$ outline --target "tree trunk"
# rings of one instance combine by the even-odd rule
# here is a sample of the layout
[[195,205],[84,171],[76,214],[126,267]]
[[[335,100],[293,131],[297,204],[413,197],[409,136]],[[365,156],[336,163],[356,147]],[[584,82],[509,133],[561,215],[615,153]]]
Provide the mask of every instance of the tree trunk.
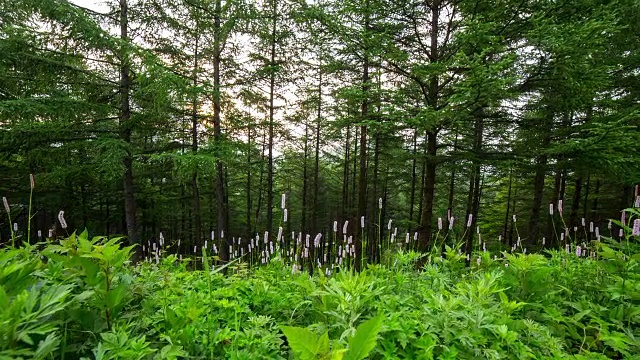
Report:
[[566,188],[567,171],[565,168],[562,172],[561,183],[560,185],[559,200],[565,200]]
[[[455,190],[455,183],[456,171],[457,167],[454,160],[453,162],[450,179],[448,199],[447,219],[445,221],[448,230],[450,223],[450,218],[453,213],[454,200]],[[458,134],[456,133],[455,135],[453,149],[454,155],[457,150]]]
[[466,240],[466,250],[467,254],[471,254],[476,231],[476,226],[478,218],[481,192],[481,170],[480,157],[482,150],[482,146],[484,126],[484,111],[481,109],[475,117],[474,142],[473,149],[475,157],[473,163],[473,172],[472,176],[473,182],[470,191],[471,196],[470,198],[471,202],[469,211],[467,212],[471,217],[471,225],[467,232],[468,236]]
[[216,144],[216,149],[215,153],[216,161],[216,194],[218,239],[220,239],[220,259],[225,262],[228,261],[230,256],[228,246],[228,242],[223,235],[226,229],[228,212],[225,201],[225,189],[224,168],[219,149],[222,144],[221,121],[221,93],[220,71],[222,46],[221,37],[222,28],[221,25],[221,17],[222,7],[221,0],[215,0],[214,17],[214,42],[213,65],[213,110],[214,140]]
[[370,235],[371,233],[369,244],[369,255],[372,261],[376,261],[376,250],[382,235],[382,224],[377,221],[382,221],[382,219],[378,219],[379,216],[378,211],[380,211],[378,204],[378,190],[379,160],[379,135],[376,130],[374,137],[374,159],[372,186],[373,186],[372,193],[372,211],[370,215],[373,221],[375,217],[376,226],[370,226]]
[[251,218],[252,200],[251,192],[252,178],[252,173],[251,169],[252,165],[252,160],[251,156],[252,150],[252,129],[250,124],[248,128],[247,161],[247,178],[246,189],[247,205],[246,214],[247,230],[248,232],[247,237],[252,237],[252,226]]
[[314,192],[313,197],[312,220],[312,228],[315,232],[317,229],[318,218],[319,194],[319,169],[320,147],[320,132],[321,126],[322,104],[322,70],[320,67],[319,72],[318,97],[317,118],[315,140],[315,156],[314,179]]
[[258,193],[257,206],[255,212],[254,227],[256,232],[260,222],[260,216],[261,212],[260,211],[262,207],[263,193],[264,169],[265,158],[266,146],[266,131],[263,130],[261,155],[259,180],[258,183]]
[[529,244],[534,244],[537,239],[539,227],[540,214],[540,210],[544,193],[547,159],[547,155],[540,155],[536,162],[536,170],[534,182],[534,193],[532,205],[531,216],[529,227]]
[[421,169],[421,177],[420,175],[421,180],[420,187],[420,195],[418,203],[418,222],[420,222],[422,218],[423,208],[423,203],[422,199],[424,198],[424,193],[426,173],[426,165],[427,143],[427,139],[425,135],[425,139],[423,142],[424,148],[422,156],[423,159]]
[[[541,207],[544,194],[544,190],[547,168],[548,156],[545,154],[541,154],[536,159],[533,198],[529,225],[529,232],[528,243],[533,245],[537,241],[539,229]],[[549,145],[551,141],[553,122],[553,113],[549,110],[549,114],[545,117],[545,121],[542,127],[544,133],[542,139],[541,148],[546,149]]]
[[186,212],[185,197],[185,193],[184,186],[180,184],[180,199],[179,199],[181,207],[180,216],[180,239],[186,240],[186,230],[185,226],[186,222]]
[[[198,175],[197,160],[192,178],[193,204],[194,236],[196,245],[200,246],[202,238],[202,224],[201,215],[200,194],[198,186]],[[194,92],[194,96],[192,100],[192,151],[194,155],[197,155],[198,149],[198,97]],[[198,86],[198,55],[199,36],[196,36],[195,40],[194,57],[193,82],[194,89]]]
[[412,160],[411,184],[410,187],[410,198],[409,221],[409,227],[408,231],[411,232],[412,230],[414,218],[415,199],[417,176],[416,170],[417,166],[417,140],[418,132],[415,128],[413,137]]
[[[367,134],[367,130],[366,126],[360,126],[360,144],[359,167],[358,190],[358,218],[364,216],[365,216],[365,221],[369,221],[371,219],[366,219],[367,212],[366,196],[367,178],[367,146],[366,142]],[[355,265],[356,271],[360,271],[360,267],[362,260],[362,236],[356,238],[355,245],[356,257]],[[364,117],[368,112],[368,105],[363,104],[363,109],[362,113]],[[364,228],[360,229],[363,236],[366,232],[366,223]]]
[[583,204],[583,218],[587,219],[589,218],[588,209],[589,196],[590,188],[590,174],[587,174],[587,178],[585,186],[585,194]]
[[[366,193],[367,181],[367,129],[366,125],[360,125],[360,142],[358,192],[358,217],[367,215]],[[364,96],[361,106],[361,120],[366,121],[369,116],[369,100],[368,95],[370,87],[369,60],[368,49],[364,48],[364,53],[363,72],[361,85]],[[355,244],[355,268],[357,272],[361,269],[362,255],[362,239],[366,233],[366,225],[361,231],[362,236],[356,237]],[[370,25],[369,13],[367,10],[364,27],[368,33]],[[369,1],[365,1],[365,9],[369,10]],[[365,222],[370,220],[365,218]]]
[[[351,194],[350,209],[356,210],[357,183],[358,163],[358,150],[359,140],[358,142],[360,131],[359,133],[360,128],[356,126],[355,129],[355,133],[353,142],[354,144],[353,169],[351,179],[352,182],[351,187]],[[353,214],[356,216],[358,214]]]
[[106,230],[105,235],[108,239],[110,235],[110,205],[109,196],[106,196],[105,199],[105,205],[106,213],[105,224]]
[[597,178],[594,192],[594,196],[592,208],[592,216],[594,221],[599,221],[600,219],[598,212],[598,204],[600,189],[601,183],[599,179],[598,180]]
[[510,213],[511,199],[512,195],[513,175],[513,167],[510,168],[509,177],[509,184],[507,198],[507,206],[506,210],[503,230],[502,234],[503,238],[503,243],[506,244],[508,239],[507,234],[508,236],[508,228]]
[[[618,209],[622,210],[627,208],[631,206],[630,201],[631,199],[632,203],[635,199],[636,198],[631,197],[634,193],[634,189],[631,185],[624,184],[621,189],[622,191],[620,198],[620,202],[618,205]],[[619,216],[619,212],[616,212],[616,217]]]
[[435,189],[436,173],[436,166],[437,142],[436,140],[437,132],[431,131],[426,135],[428,136],[426,166],[424,187],[423,202],[421,218],[421,230],[419,236],[418,250],[424,252],[428,251],[431,238],[432,222]]
[[308,198],[308,163],[309,149],[308,145],[309,127],[307,123],[305,123],[304,153],[303,164],[303,176],[302,203],[301,226],[303,233],[308,233],[307,220]]
[[[81,202],[82,208],[83,228],[87,230],[88,224],[88,215],[87,202],[87,198],[86,185],[83,183],[80,188],[81,190]],[[27,239],[28,242],[32,239]]]
[[349,186],[350,164],[350,134],[351,132],[349,123],[348,125],[347,123],[344,161],[343,182],[342,197],[341,210],[341,214],[340,218],[342,222],[351,215],[349,212]]
[[[560,199],[560,193],[562,178],[562,170],[558,167],[555,172],[554,181],[554,188],[552,196],[550,202],[554,209],[554,214],[549,216],[551,217],[557,215],[557,206]],[[547,229],[546,234],[547,242],[548,246],[555,246],[560,241],[557,237],[556,229],[554,227],[554,222],[551,218],[547,223]],[[560,163],[560,158],[558,158],[557,162]]]
[[[427,130],[427,150],[425,180],[423,191],[423,197],[422,201],[423,205],[420,226],[421,230],[419,236],[418,250],[423,252],[427,251],[430,244],[435,190],[436,173],[437,159],[436,161],[437,149],[437,136],[438,130],[433,127]],[[439,1],[435,1],[431,8],[430,52],[434,63],[438,61],[439,47],[438,41],[439,31],[439,25],[440,5]],[[428,105],[434,110],[438,110],[439,77],[435,74],[429,79],[428,100]]]
[[465,223],[465,227],[470,214],[472,214],[472,210],[473,200],[475,188],[475,178],[476,174],[475,167],[475,161],[472,161],[471,172],[470,170],[469,177],[469,181],[467,197],[467,201],[465,210],[466,218],[464,219]]
[[580,205],[582,186],[583,181],[581,175],[575,180],[575,187],[572,205],[571,207],[570,220],[569,224],[571,229],[577,225],[577,218]]
[[277,0],[272,0],[272,19],[270,59],[270,76],[269,99],[269,121],[268,166],[267,202],[267,231],[272,235],[273,219],[273,198],[274,176],[273,153],[274,129],[274,102],[275,80],[275,74],[276,38],[277,14]]
[[[510,223],[511,224],[509,232],[508,241],[510,249],[511,248],[513,247],[513,238],[514,232],[515,222],[509,221],[509,219],[507,219],[508,223]],[[513,199],[512,204],[512,214],[516,214],[517,196],[518,190],[517,186],[514,191]]]
[[[137,232],[135,191],[134,184],[132,147],[131,142],[132,131],[130,103],[130,95],[131,85],[129,60],[127,51],[123,46],[121,50],[120,79],[120,136],[127,145],[123,159],[124,173],[123,187],[124,191],[125,223],[126,222],[128,241],[130,245],[139,243]],[[128,30],[128,9],[127,0],[120,0],[120,37],[124,44],[129,43]]]
[[[314,232],[319,230],[318,227],[319,185],[319,167],[320,145],[320,132],[322,108],[322,69],[319,69],[318,99],[317,116],[315,135],[315,152],[314,173],[313,186],[314,184],[313,195],[313,202],[312,213],[311,228]],[[315,266],[315,259],[323,254],[317,254],[315,246],[312,246],[310,250],[310,257],[312,261],[310,268],[310,274],[313,275],[313,266]]]
[[228,230],[229,228],[230,211],[229,204],[229,185],[228,181],[229,177],[228,172],[228,168],[227,166],[223,166],[224,172],[224,190],[223,194],[224,208],[226,209],[225,218],[224,228]]

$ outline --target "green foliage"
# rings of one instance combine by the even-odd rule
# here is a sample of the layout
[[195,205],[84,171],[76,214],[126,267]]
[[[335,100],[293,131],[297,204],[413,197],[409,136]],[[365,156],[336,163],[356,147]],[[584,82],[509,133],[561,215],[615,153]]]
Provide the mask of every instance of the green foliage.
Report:
[[58,331],[61,324],[60,314],[71,301],[70,296],[73,286],[63,284],[48,284],[42,280],[38,280],[37,271],[40,267],[39,261],[26,250],[3,250],[0,257],[0,359],[48,359],[59,350],[61,339]]
[[376,345],[377,336],[381,329],[382,325],[383,317],[377,316],[364,322],[358,326],[353,336],[349,339],[347,351],[344,358],[346,360],[361,360],[366,358]]
[[300,360],[326,359],[339,360],[343,359],[348,360],[361,360],[366,358],[376,345],[377,336],[381,329],[383,317],[377,316],[364,322],[358,326],[353,335],[348,341],[348,346],[345,350],[338,341],[333,341],[333,348],[331,347],[328,332],[318,336],[313,332],[303,328],[296,327],[282,326],[281,329],[286,336],[290,347]]
[[[468,267],[464,256],[449,247],[444,260],[431,261],[420,271],[405,265],[371,266],[359,273],[341,270],[329,278],[321,274],[312,277],[294,272],[277,260],[253,271],[226,271],[220,266],[211,270],[207,256],[204,261],[206,270],[191,270],[175,256],[166,256],[160,264],[141,263],[135,267],[129,265],[132,248],[121,246],[118,239],[89,238],[86,232],[52,244],[0,251],[0,358],[132,359],[228,358],[237,359],[287,359],[292,355],[300,359],[432,359],[569,358],[584,359],[629,357],[640,351],[638,336],[640,329],[640,283],[639,248],[629,226],[625,226],[628,241],[593,243],[598,252],[591,258],[578,258],[574,253],[551,251],[546,255],[505,254],[495,261],[489,253],[474,254]],[[391,264],[412,263],[418,254],[398,253]],[[628,210],[635,220],[637,210]]]
[[283,326],[280,328],[287,338],[288,345],[300,360],[325,359],[330,359],[334,357],[331,354],[329,337],[327,332],[319,336],[307,329],[295,327]]
[[[119,316],[122,310],[131,299],[131,278],[123,271],[125,262],[129,260],[133,246],[120,249],[120,238],[115,238],[110,240],[100,237],[89,239],[86,231],[77,236],[74,234],[66,240],[62,240],[59,245],[51,245],[43,253],[55,264],[57,269],[62,268],[60,272],[56,272],[57,280],[75,283],[81,291],[77,297],[83,302],[83,306],[74,314],[79,321],[83,321],[89,326],[89,321],[93,322],[94,329],[110,329],[112,321]],[[101,314],[99,318],[92,318],[95,313]]]

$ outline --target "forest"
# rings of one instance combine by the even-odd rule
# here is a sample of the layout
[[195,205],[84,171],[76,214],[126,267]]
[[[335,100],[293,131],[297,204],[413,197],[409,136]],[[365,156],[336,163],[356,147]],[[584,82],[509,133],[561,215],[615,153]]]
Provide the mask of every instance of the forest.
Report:
[[640,2],[629,0],[0,0],[0,190],[4,213],[0,220],[0,347],[0,359],[133,359],[222,358],[377,359],[572,358],[579,359],[634,358],[640,349],[640,151]]
[[[331,232],[335,220],[342,226],[347,219],[355,227],[363,215],[371,238],[378,229],[386,236],[388,218],[404,232],[418,232],[420,248],[426,250],[437,229],[438,217],[463,232],[469,217],[473,229],[479,226],[491,242],[515,243],[512,217],[517,214],[521,239],[531,246],[559,242],[546,206],[563,201],[569,230],[592,222],[602,228],[635,200],[634,186],[640,182],[638,115],[640,92],[639,10],[636,1],[382,1],[306,2],[281,0],[263,2],[179,0],[110,1],[102,14],[65,0],[3,1],[0,73],[1,164],[0,189],[12,204],[27,204],[30,195],[29,174],[34,174],[32,234],[62,233],[56,216],[62,209],[70,227],[102,235],[125,234],[131,244],[158,240],[160,233],[188,249],[211,238],[251,238],[266,231],[273,235],[282,219],[281,194],[287,194],[288,221],[284,230],[311,234]],[[29,218],[24,205],[11,210],[19,231],[25,232]],[[9,224],[2,225],[3,242],[10,237]],[[378,227],[380,197],[384,210]]]

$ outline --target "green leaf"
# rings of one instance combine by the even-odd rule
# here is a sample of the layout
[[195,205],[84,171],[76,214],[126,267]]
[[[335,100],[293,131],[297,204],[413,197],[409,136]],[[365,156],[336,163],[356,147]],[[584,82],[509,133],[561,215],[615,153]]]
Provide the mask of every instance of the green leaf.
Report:
[[101,336],[103,340],[107,343],[114,344],[119,344],[118,339],[116,334],[110,332],[108,333],[102,333]]
[[354,335],[349,341],[348,350],[345,357],[345,360],[361,360],[366,358],[371,350],[376,346],[377,336],[381,329],[383,317],[379,315],[364,322],[358,326]]
[[81,293],[77,295],[74,296],[74,301],[81,303],[88,299],[90,299],[95,293],[95,291],[91,290],[86,290]]
[[170,360],[176,359],[182,357],[188,357],[188,354],[184,351],[183,351],[181,346],[171,345],[166,345],[160,350],[159,354],[156,354],[155,359],[172,359]]
[[44,359],[47,357],[52,356],[52,354],[58,347],[60,342],[60,338],[53,333],[50,333],[45,339],[39,342],[38,347],[34,356],[34,359]]
[[112,309],[117,307],[121,305],[128,295],[128,285],[124,281],[119,284],[114,288],[110,289],[110,290],[107,294],[106,300],[105,302],[106,306]]
[[85,274],[85,279],[86,283],[92,286],[96,286],[102,283],[102,280],[100,274],[100,269],[98,264],[90,258],[84,257],[79,257],[72,260],[75,264],[77,262],[82,268]]
[[318,354],[325,355],[323,354],[328,354],[330,350],[330,344],[329,339],[328,332],[325,332],[324,334],[317,339],[317,350]]
[[6,309],[9,307],[10,301],[9,303],[9,298],[5,291],[3,286],[0,286],[0,308],[5,309]]
[[604,331],[600,336],[601,340],[607,345],[617,351],[624,353],[628,350],[629,346],[628,345],[629,341],[625,335],[625,334],[619,332],[615,332],[609,333]]
[[347,349],[337,349],[339,350],[334,350],[331,354],[331,360],[342,360],[344,359],[345,351],[346,353]]
[[301,360],[314,359],[319,355],[319,337],[314,333],[304,328],[296,327],[280,326],[283,332],[287,338],[289,345],[293,352],[297,354]]
[[92,351],[96,360],[101,360],[105,358],[106,350],[103,345],[101,341]]

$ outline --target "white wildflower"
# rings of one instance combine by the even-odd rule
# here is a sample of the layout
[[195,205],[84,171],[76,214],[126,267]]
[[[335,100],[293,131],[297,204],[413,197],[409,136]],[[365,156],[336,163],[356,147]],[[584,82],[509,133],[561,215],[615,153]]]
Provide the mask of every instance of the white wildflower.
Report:
[[7,199],[6,197],[2,197],[5,210],[8,213],[6,214],[10,214],[11,210]]
[[634,221],[632,233],[633,236],[640,236],[640,219],[635,219]]
[[67,224],[64,218],[64,211],[61,210],[58,215],[58,219],[60,224],[63,229],[67,229]]

